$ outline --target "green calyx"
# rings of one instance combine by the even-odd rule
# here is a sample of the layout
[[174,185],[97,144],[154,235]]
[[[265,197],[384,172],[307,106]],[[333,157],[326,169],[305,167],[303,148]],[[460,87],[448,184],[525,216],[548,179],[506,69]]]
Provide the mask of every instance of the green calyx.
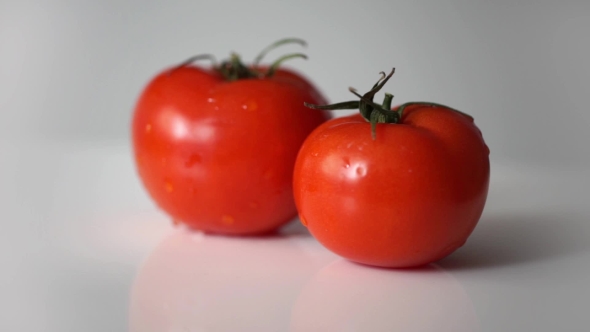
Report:
[[394,67],[388,76],[383,72],[380,73],[381,76],[377,82],[373,85],[372,89],[363,95],[358,94],[355,88],[349,88],[350,92],[359,97],[360,101],[350,101],[326,105],[316,105],[308,103],[304,103],[305,106],[313,109],[330,110],[359,109],[360,113],[365,120],[371,123],[371,130],[372,138],[376,139],[376,123],[393,123],[395,124],[400,122],[402,114],[398,111],[391,110],[391,103],[393,98],[392,94],[386,93],[382,105],[373,102],[373,99],[376,93],[379,92],[396,71]]
[[302,53],[293,53],[282,56],[276,60],[264,71],[260,70],[259,62],[271,51],[280,46],[288,44],[298,44],[305,47],[307,45],[304,40],[296,38],[285,38],[273,43],[262,50],[253,61],[251,66],[246,66],[241,60],[238,54],[232,53],[229,59],[222,62],[218,63],[214,56],[208,54],[204,54],[191,57],[173,69],[173,70],[191,65],[195,61],[206,59],[212,61],[214,70],[221,74],[227,81],[233,81],[241,79],[260,78],[267,78],[272,77],[283,62],[295,58],[307,59],[306,55]]
[[305,106],[313,109],[330,110],[358,109],[363,118],[371,124],[371,131],[372,139],[376,140],[376,125],[379,123],[385,123],[396,124],[401,123],[404,110],[409,106],[416,105],[431,107],[440,107],[450,109],[462,114],[470,118],[471,116],[444,105],[428,102],[409,102],[401,105],[394,110],[391,109],[393,95],[389,93],[385,93],[384,99],[381,105],[372,101],[376,93],[379,92],[395,72],[395,67],[387,76],[384,72],[380,72],[381,77],[373,86],[371,90],[361,96],[352,86],[349,90],[361,100],[355,101],[350,101],[326,105],[317,105],[304,102]]

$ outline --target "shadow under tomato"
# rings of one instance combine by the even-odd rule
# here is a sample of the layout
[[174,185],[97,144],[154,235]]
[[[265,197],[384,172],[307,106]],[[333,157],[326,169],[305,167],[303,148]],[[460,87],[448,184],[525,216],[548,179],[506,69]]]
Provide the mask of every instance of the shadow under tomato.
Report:
[[278,230],[273,233],[274,236],[302,236],[311,237],[309,230],[302,224],[299,218],[295,218],[295,219],[291,221],[287,224]]
[[[207,233],[206,232],[207,236],[219,237],[234,238],[257,239],[271,238],[294,237],[310,237],[311,235],[308,230],[301,222],[298,218],[294,218],[286,224],[279,228],[266,232],[254,234],[241,235],[237,235],[217,233]],[[183,225],[179,225],[178,228],[185,228],[189,230],[189,232],[201,232],[198,230],[189,228]]]
[[532,213],[530,214],[517,214],[493,215],[482,219],[464,246],[451,255],[436,263],[438,265],[448,270],[459,269],[483,269],[534,263],[558,258],[580,252],[589,248],[588,242],[584,240],[583,221],[574,215],[566,213],[554,214]]

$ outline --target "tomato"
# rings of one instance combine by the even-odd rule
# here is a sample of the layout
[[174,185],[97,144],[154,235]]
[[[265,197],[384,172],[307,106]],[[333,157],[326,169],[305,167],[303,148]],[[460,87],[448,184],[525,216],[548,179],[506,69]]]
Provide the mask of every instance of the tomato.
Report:
[[360,108],[361,114],[335,118],[318,127],[305,141],[297,158],[294,173],[294,194],[301,221],[318,241],[334,252],[352,261],[382,267],[414,267],[434,262],[448,255],[463,245],[478,223],[486,201],[489,182],[489,151],[479,130],[470,116],[442,105],[430,103],[408,103],[392,109],[390,105],[392,96],[387,94],[383,106],[372,103],[372,97],[392,75],[393,71],[388,77],[380,80],[370,92],[361,97],[360,101],[325,106],[309,105],[314,108],[327,109]]
[[136,168],[143,184],[153,201],[175,221],[205,232],[227,234],[255,234],[271,231],[286,223],[297,215],[293,199],[292,182],[294,162],[301,144],[311,131],[329,118],[328,113],[311,110],[303,105],[304,101],[326,102],[320,93],[308,79],[294,71],[277,68],[276,63],[272,66],[245,67],[235,54],[230,61],[210,67],[199,67],[188,63],[164,70],[153,78],[142,91],[133,113],[132,126],[132,139]]

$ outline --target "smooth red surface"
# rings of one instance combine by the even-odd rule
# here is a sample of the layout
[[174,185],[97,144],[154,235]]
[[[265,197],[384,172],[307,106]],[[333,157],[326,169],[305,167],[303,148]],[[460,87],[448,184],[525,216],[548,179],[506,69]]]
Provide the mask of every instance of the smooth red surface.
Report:
[[359,114],[330,120],[316,129],[303,144],[296,162],[294,177],[294,193],[301,220],[325,247],[350,260],[366,264],[387,267],[409,267],[423,265],[443,258],[464,244],[479,220],[487,197],[489,178],[489,151],[479,130],[470,118],[446,108],[436,107],[411,106],[405,110],[400,124],[377,124],[376,141],[371,138],[370,125]]
[[190,227],[208,232],[230,234],[251,234],[272,231],[297,215],[293,200],[292,179],[294,162],[301,144],[312,130],[329,118],[328,113],[309,109],[303,106],[304,102],[325,103],[324,99],[308,80],[294,72],[279,70],[272,78],[239,80],[228,83],[215,73],[195,67],[185,67],[172,71],[164,71],[149,82],[139,98],[133,117],[132,136],[135,160],[140,178],[152,199],[177,222],[185,223]]

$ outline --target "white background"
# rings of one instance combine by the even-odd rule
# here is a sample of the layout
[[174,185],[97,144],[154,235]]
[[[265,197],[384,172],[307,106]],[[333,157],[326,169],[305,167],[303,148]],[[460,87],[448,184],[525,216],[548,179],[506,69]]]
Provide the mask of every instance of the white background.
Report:
[[[0,208],[2,263],[0,328],[15,331],[115,331],[127,329],[131,286],[140,264],[170,230],[167,218],[153,207],[136,179],[129,151],[129,126],[135,100],[146,82],[159,71],[194,54],[212,53],[221,59],[234,50],[249,60],[270,42],[287,36],[307,39],[309,60],[294,60],[288,65],[301,71],[318,85],[331,102],[350,100],[349,85],[365,91],[378,77],[378,73],[396,66],[396,73],[384,89],[394,94],[398,103],[424,99],[449,105],[473,116],[491,150],[492,182],[488,207],[471,243],[457,261],[440,265],[461,282],[472,300],[482,330],[552,330],[550,314],[573,326],[590,323],[578,309],[566,309],[562,304],[583,304],[580,294],[589,295],[584,281],[589,261],[588,246],[587,171],[590,165],[590,116],[587,100],[590,89],[590,1],[278,1],[18,1],[0,0]],[[477,260],[497,262],[483,269],[452,269],[464,260],[476,266]],[[291,46],[271,54],[269,58],[300,48]],[[308,241],[305,248],[323,249]]]
[[534,163],[563,164],[588,161],[588,127],[590,116],[585,102],[590,86],[590,44],[588,40],[590,4],[585,1],[517,1],[513,2],[451,1],[34,1],[4,1],[0,2],[0,104],[2,108],[1,129],[3,139],[36,135],[67,140],[127,140],[130,114],[139,91],[151,76],[160,70],[195,54],[212,53],[221,59],[234,50],[249,60],[271,42],[290,35],[308,40],[309,62],[294,60],[290,65],[309,75],[333,102],[350,99],[349,85],[363,90],[371,86],[380,71],[396,67],[398,71],[387,87],[400,103],[413,100],[439,101],[473,115],[484,133],[495,159],[508,159]]

